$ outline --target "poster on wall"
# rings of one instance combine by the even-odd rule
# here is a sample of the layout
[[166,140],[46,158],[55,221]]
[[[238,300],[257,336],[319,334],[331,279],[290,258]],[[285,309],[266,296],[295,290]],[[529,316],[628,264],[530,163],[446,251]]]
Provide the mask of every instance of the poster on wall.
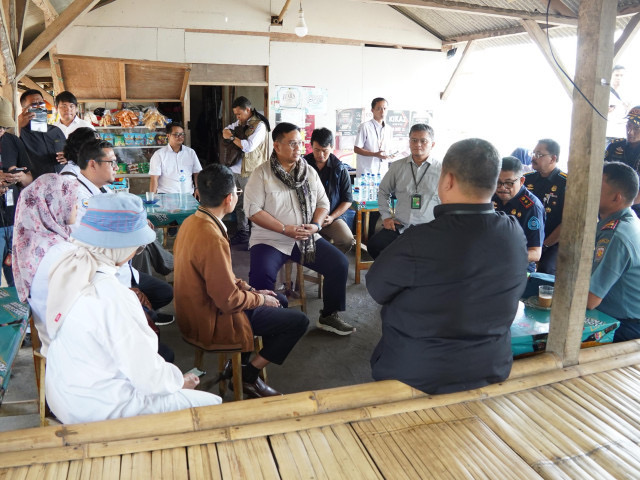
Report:
[[392,138],[408,138],[410,125],[409,126],[411,112],[407,110],[388,110],[386,118],[386,124],[392,128]]
[[353,149],[360,124],[364,122],[364,109],[360,108],[349,108],[336,110],[336,132],[334,153],[341,161],[355,167],[355,157]]
[[428,125],[433,125],[433,111],[411,111],[411,126],[415,125],[420,123]]

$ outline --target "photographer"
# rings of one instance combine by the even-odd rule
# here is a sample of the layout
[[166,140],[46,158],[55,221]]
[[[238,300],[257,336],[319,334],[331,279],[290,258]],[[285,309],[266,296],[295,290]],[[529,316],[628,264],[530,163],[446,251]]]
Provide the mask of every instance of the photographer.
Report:
[[[33,178],[45,173],[60,173],[67,161],[64,156],[63,151],[66,141],[64,133],[57,127],[46,123],[46,105],[42,96],[38,90],[31,89],[26,91],[21,95],[20,102],[23,110],[18,117],[18,124],[20,138],[25,146],[33,166]],[[40,118],[44,120],[44,123],[40,122]]]
[[7,99],[0,97],[0,165],[1,169],[0,176],[0,250],[3,272],[9,286],[14,286],[12,270],[12,257],[11,253],[15,210],[15,206],[21,189],[33,181],[30,171],[31,165],[25,148],[21,141],[14,135],[5,130],[15,127],[11,103]]

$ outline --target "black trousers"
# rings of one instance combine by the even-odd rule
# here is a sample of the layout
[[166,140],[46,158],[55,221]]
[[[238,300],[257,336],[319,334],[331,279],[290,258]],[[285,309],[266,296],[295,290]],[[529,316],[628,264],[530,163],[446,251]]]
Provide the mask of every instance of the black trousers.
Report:
[[254,309],[245,311],[252,327],[254,335],[261,336],[263,340],[263,349],[258,353],[270,362],[281,365],[301,337],[306,333],[309,321],[306,315],[302,311],[287,308],[287,301],[285,295],[277,294],[279,300],[283,308],[261,306]]
[[384,228],[370,238],[367,243],[367,250],[373,259],[377,258],[384,249],[400,236],[400,233],[396,230],[389,230]]
[[559,244],[557,243],[550,247],[543,247],[541,257],[538,263],[537,272],[551,274],[556,275],[556,265],[558,253]]
[[[173,298],[173,289],[171,285],[164,281],[156,278],[151,275],[139,271],[139,280],[137,284],[138,288],[147,296],[154,310],[157,310],[169,304]],[[135,283],[132,274],[132,284]]]

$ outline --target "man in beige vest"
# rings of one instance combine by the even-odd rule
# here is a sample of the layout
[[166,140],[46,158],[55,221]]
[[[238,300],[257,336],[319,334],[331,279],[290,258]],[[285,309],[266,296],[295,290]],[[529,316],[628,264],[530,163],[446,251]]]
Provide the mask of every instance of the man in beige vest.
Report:
[[[224,139],[230,140],[243,151],[242,159],[230,167],[234,175],[237,187],[244,191],[251,173],[255,168],[268,159],[268,149],[267,133],[270,129],[269,121],[252,107],[251,103],[245,96],[240,96],[233,101],[232,108],[237,121],[227,126],[222,133]],[[242,195],[235,208],[235,213],[237,220],[237,229],[235,235],[230,239],[231,245],[248,244],[250,233],[248,220],[243,210]]]

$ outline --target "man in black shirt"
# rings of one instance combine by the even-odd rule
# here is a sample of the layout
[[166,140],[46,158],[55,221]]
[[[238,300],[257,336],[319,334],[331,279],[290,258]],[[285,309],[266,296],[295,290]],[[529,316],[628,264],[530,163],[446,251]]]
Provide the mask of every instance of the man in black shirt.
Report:
[[567,174],[561,171],[557,166],[560,148],[558,143],[550,139],[541,139],[532,152],[532,165],[535,171],[525,174],[525,185],[542,203],[546,213],[545,224],[545,235],[541,257],[537,266],[537,272],[555,275],[558,250],[558,243],[560,235],[565,196]]
[[348,167],[339,160],[332,152],[334,144],[334,138],[332,132],[326,128],[313,130],[311,138],[312,153],[305,155],[305,159],[318,173],[330,202],[329,214],[325,218],[320,233],[322,237],[328,240],[332,240],[335,246],[344,253],[348,252],[356,242],[350,227],[352,225],[355,212],[349,209],[352,203],[352,195],[351,184]]
[[374,300],[382,305],[382,337],[371,358],[373,378],[377,380],[397,379],[427,393],[440,394],[476,388],[507,379],[512,363],[510,328],[526,283],[527,251],[524,233],[515,218],[494,210],[491,202],[501,166],[499,154],[490,143],[480,139],[468,139],[453,144],[444,157],[438,189],[441,205],[435,207],[433,221],[410,228],[381,253],[367,274],[367,288]]
[[5,131],[9,128],[16,127],[13,118],[13,110],[11,104],[7,99],[0,97],[0,256],[3,272],[9,286],[14,286],[12,270],[12,259],[11,255],[15,207],[21,188],[29,184],[33,180],[30,171],[31,165],[24,146],[18,137]]
[[22,111],[18,117],[18,126],[20,130],[20,138],[25,146],[33,165],[33,173],[34,179],[45,173],[60,173],[66,163],[63,152],[66,141],[65,135],[58,127],[47,124],[43,126],[47,131],[33,131],[32,126],[32,121],[36,116],[35,109],[46,108],[43,97],[39,91],[34,89],[26,91],[21,95],[20,100]]

